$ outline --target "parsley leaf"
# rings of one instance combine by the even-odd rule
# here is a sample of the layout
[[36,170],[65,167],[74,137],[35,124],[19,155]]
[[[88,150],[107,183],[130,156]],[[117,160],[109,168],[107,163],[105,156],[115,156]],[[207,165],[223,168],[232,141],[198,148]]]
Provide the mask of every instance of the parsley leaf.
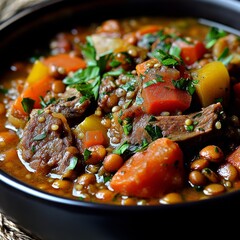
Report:
[[206,48],[210,48],[215,44],[218,39],[227,35],[227,34],[224,30],[220,29],[219,29],[216,27],[211,27],[210,30],[206,36],[205,40],[206,42]]
[[151,137],[153,141],[163,136],[162,133],[162,132],[159,126],[155,125],[147,125],[145,128],[145,129]]
[[168,66],[174,66],[179,65],[179,64],[178,60],[174,57],[176,56],[171,55],[164,51],[160,49],[153,51],[153,53],[152,53],[154,57],[158,59],[163,65]]
[[22,102],[21,103],[23,108],[25,112],[29,114],[32,110],[34,106],[35,101],[33,99],[29,98],[23,98]]
[[67,76],[67,77],[63,79],[63,83],[67,85],[70,85],[75,88],[82,93],[83,96],[90,99],[93,98],[95,99],[93,100],[97,100],[99,92],[100,81],[101,79],[102,74],[106,67],[107,62],[111,55],[112,55],[111,51],[109,54],[108,52],[100,56],[99,55],[99,59],[96,59],[96,50],[93,44],[91,36],[87,36],[87,41],[85,45],[81,46],[82,53],[84,57],[87,62],[87,68],[83,69],[79,69],[78,71],[74,72],[72,76]]
[[45,132],[42,133],[37,135],[33,138],[33,141],[39,141],[44,139],[45,137],[46,139],[47,133]]
[[174,86],[175,87],[179,89],[187,91],[190,95],[193,95],[196,89],[195,86],[198,82],[197,80],[193,80],[182,78],[181,78],[177,80],[172,80],[172,82]]

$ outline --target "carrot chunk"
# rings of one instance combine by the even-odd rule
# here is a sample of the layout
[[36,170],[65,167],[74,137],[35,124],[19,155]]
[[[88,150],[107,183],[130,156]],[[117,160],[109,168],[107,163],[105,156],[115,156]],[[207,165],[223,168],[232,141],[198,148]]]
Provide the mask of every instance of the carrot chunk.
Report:
[[90,131],[86,131],[83,143],[84,143],[84,147],[87,148],[91,146],[98,145],[105,145],[106,143],[105,138],[102,131],[100,130],[92,130]]
[[61,67],[68,73],[72,71],[77,71],[75,70],[81,69],[86,67],[86,63],[83,59],[79,57],[75,57],[68,54],[63,53],[57,55],[51,56],[43,60],[43,63],[49,66],[52,65],[59,67]]
[[184,41],[179,40],[174,43],[181,49],[181,53],[180,55],[182,58],[185,64],[190,65],[197,61],[198,60],[206,53],[206,49],[204,43],[199,41],[195,41],[191,43],[188,43]]
[[177,190],[182,187],[184,180],[184,171],[183,154],[177,143],[167,138],[159,138],[150,144],[146,151],[136,153],[129,159],[123,165],[116,173],[111,180],[110,185],[114,190],[124,195],[147,198],[156,197],[160,197],[169,192]]
[[240,146],[236,148],[234,152],[233,152],[227,157],[227,161],[230,163],[234,166],[240,171]]
[[180,73],[178,70],[170,68],[149,68],[148,65],[149,61],[155,61],[153,60],[149,60],[137,65],[136,69],[139,76],[142,76],[143,80],[142,99],[143,97],[143,106],[146,113],[155,115],[159,115],[161,112],[166,111],[170,112],[183,111],[190,107],[192,97],[188,92],[175,88],[172,82],[174,80],[178,80],[180,77]]
[[30,114],[24,110],[22,102],[24,98],[28,98],[34,101],[33,109],[34,108],[41,108],[40,101],[41,103],[41,101],[40,97],[44,97],[46,94],[51,88],[51,84],[53,80],[53,78],[49,76],[46,77],[26,87],[23,91],[14,102],[12,106],[11,107],[11,114],[20,118],[24,118],[24,116],[28,116]]

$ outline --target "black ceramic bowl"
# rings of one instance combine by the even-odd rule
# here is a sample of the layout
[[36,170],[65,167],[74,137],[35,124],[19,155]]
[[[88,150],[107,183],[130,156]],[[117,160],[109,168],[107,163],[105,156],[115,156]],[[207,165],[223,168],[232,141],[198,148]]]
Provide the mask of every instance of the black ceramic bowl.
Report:
[[[3,172],[0,172],[0,211],[11,220],[26,231],[43,240],[57,240],[96,239],[100,240],[141,239],[151,239],[154,235],[158,240],[164,235],[168,237],[176,236],[188,238],[190,232],[195,231],[194,236],[204,236],[210,232],[215,235],[225,230],[228,235],[235,234],[232,228],[237,220],[231,220],[235,216],[239,217],[240,211],[240,191],[205,200],[180,204],[155,206],[117,206],[76,201],[55,196],[37,190],[11,177]],[[99,0],[93,1],[89,0],[75,1],[54,0],[45,2],[34,7],[28,8],[2,23],[0,27],[0,50],[1,68],[17,56],[22,56],[33,49],[35,45],[47,43],[49,37],[62,30],[70,28],[81,23],[87,24],[91,22],[112,18],[143,15],[153,15],[173,17],[193,17],[207,19],[210,23],[215,22],[222,24],[229,30],[239,34],[240,28],[240,2],[228,0],[188,0],[125,0],[117,1]],[[213,229],[214,223],[217,228]]]

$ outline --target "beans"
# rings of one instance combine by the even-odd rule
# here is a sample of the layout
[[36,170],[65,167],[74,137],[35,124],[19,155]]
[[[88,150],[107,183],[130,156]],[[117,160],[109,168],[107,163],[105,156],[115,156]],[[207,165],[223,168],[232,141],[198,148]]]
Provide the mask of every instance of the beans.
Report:
[[166,195],[162,198],[160,199],[160,203],[163,204],[174,204],[183,202],[183,198],[182,197],[179,193],[173,193],[175,192],[171,193],[170,193]]
[[108,108],[112,108],[117,105],[118,101],[118,96],[115,94],[113,94],[109,96],[106,103]]
[[100,145],[94,145],[96,146],[89,147],[88,150],[91,151],[91,155],[90,156],[85,162],[88,164],[97,164],[103,160],[107,152],[104,146]]
[[216,173],[214,173],[211,169],[207,168],[205,168],[202,170],[202,174],[211,182],[215,183],[219,182],[219,178]]
[[52,91],[55,93],[62,93],[64,92],[66,87],[62,81],[60,80],[55,80],[52,84]]
[[72,154],[75,155],[79,153],[79,151],[76,147],[72,146],[71,146],[67,148],[66,147],[66,151],[67,151]]
[[193,185],[202,186],[206,185],[207,181],[207,178],[199,171],[195,170],[191,172],[190,172],[189,176],[189,180]]
[[201,170],[209,166],[209,161],[205,159],[201,159],[203,158],[195,160],[191,163],[190,168],[193,170]]
[[212,162],[218,163],[222,161],[224,156],[224,155],[221,149],[217,146],[213,145],[211,145],[204,147],[199,153],[200,157],[201,157],[208,160]]
[[135,45],[136,44],[138,39],[137,38],[135,33],[129,33],[124,35],[124,40],[130,44]]
[[238,178],[238,171],[232,164],[228,163],[225,164],[219,167],[218,171],[217,169],[218,174],[224,178],[225,180],[230,181],[232,182],[237,180]]
[[108,20],[104,22],[101,27],[99,27],[98,31],[101,32],[120,32],[121,28],[121,27],[118,21],[116,20]]
[[204,189],[203,191],[205,195],[212,196],[218,195],[224,193],[226,190],[224,186],[220,184],[214,183],[207,185]]
[[82,185],[87,186],[90,184],[92,184],[96,183],[96,178],[94,174],[88,173],[84,173],[86,174],[83,174],[77,178],[77,183]]
[[110,155],[106,156],[103,162],[103,165],[106,171],[111,172],[116,172],[123,164],[123,159],[120,155],[116,154],[108,154]]
[[97,198],[106,202],[107,202],[111,201],[114,197],[114,193],[111,191],[107,189],[100,189],[96,194],[96,196]]

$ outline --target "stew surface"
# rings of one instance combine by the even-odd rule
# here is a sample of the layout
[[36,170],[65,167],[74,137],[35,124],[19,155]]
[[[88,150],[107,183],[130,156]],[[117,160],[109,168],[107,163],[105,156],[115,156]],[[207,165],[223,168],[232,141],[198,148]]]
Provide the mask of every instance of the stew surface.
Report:
[[0,84],[0,168],[5,172],[38,189],[57,195],[82,201],[88,201],[122,205],[159,205],[201,200],[240,189],[240,37],[219,28],[203,25],[196,19],[169,19],[144,17],[136,19],[112,19],[86,27],[80,26],[65,32],[60,32],[49,40],[49,48],[41,52],[39,45],[27,60],[13,62],[1,77]]

